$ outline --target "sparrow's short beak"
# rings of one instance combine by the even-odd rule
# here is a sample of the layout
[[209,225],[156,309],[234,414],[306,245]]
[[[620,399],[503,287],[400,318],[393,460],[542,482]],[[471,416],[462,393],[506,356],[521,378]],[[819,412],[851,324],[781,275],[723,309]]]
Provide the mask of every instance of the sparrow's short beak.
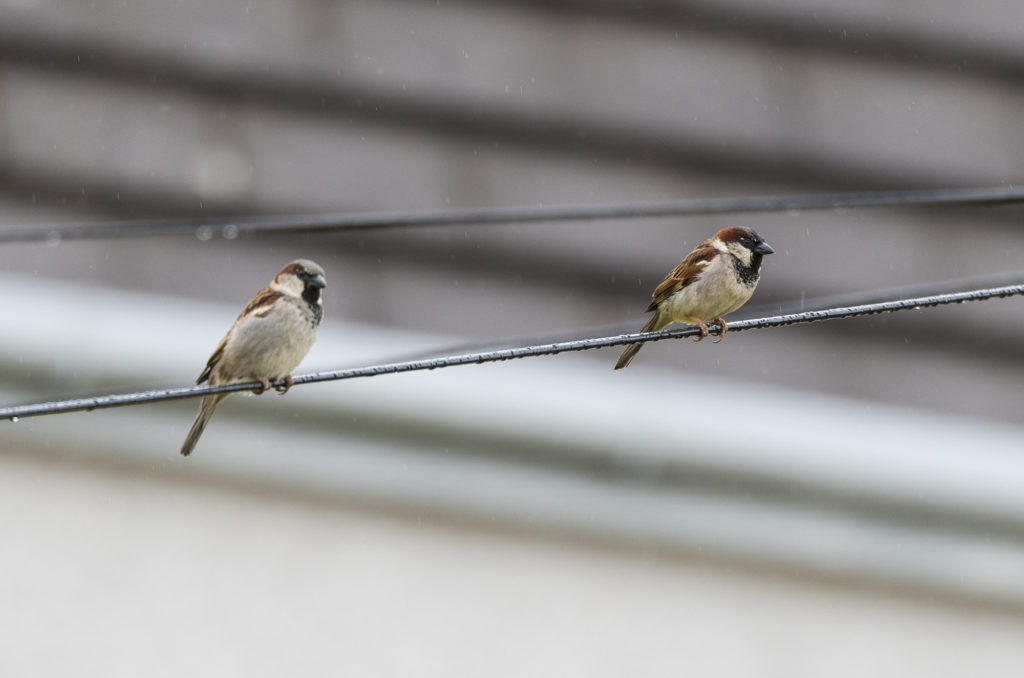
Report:
[[762,255],[774,253],[775,251],[767,242],[762,242],[754,248],[754,252]]
[[326,283],[324,277],[318,274],[309,278],[307,282],[311,285],[322,289],[326,287]]

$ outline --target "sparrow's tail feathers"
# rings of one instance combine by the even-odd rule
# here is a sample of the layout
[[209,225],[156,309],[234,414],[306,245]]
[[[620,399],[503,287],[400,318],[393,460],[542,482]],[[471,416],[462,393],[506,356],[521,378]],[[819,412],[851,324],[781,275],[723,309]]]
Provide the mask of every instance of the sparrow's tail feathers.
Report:
[[[624,368],[629,365],[635,356],[640,350],[645,342],[639,342],[628,345],[619,358],[614,368],[616,370]],[[669,323],[661,322],[660,317],[660,313],[656,311],[639,332],[650,332],[657,331],[665,327]]]
[[227,394],[215,394],[205,396],[201,399],[201,403],[196,417],[186,437],[181,449],[181,455],[188,456],[192,452],[209,421],[217,405],[225,398]]

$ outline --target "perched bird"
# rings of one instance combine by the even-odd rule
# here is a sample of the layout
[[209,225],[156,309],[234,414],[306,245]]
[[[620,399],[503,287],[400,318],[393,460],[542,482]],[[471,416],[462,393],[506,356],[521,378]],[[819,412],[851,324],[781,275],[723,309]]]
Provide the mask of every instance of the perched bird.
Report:
[[[313,344],[323,313],[322,289],[326,286],[324,269],[308,259],[298,259],[285,266],[266,287],[261,290],[250,300],[213,353],[196,383],[208,382],[212,386],[234,383],[259,381],[263,387],[252,392],[259,394],[270,388],[270,382],[283,378],[286,384],[274,387],[283,395],[293,384],[290,373],[302,360]],[[191,453],[218,405],[229,393],[203,395],[198,413],[181,448],[181,454],[186,456]]]
[[[655,313],[640,332],[659,331],[674,321],[699,326],[702,334],[694,340],[699,341],[708,335],[707,321],[714,321],[723,327],[717,344],[729,329],[722,317],[738,309],[751,297],[757,285],[763,256],[775,252],[752,228],[730,227],[718,231],[714,237],[699,244],[656,288],[647,311]],[[625,368],[644,345],[642,341],[627,346],[616,363],[615,369]]]

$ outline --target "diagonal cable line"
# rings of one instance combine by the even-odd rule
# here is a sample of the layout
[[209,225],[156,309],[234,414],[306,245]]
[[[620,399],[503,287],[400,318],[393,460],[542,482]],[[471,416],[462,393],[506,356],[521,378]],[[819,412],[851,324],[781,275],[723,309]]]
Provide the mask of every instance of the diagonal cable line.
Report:
[[[648,333],[633,333],[457,355],[306,374],[293,377],[295,385],[445,368],[470,364],[478,364],[624,345],[640,341],[650,342],[694,336],[700,332],[697,327]],[[848,318],[975,301],[1024,295],[1024,284],[1018,284],[864,304],[737,321],[729,324],[729,332],[771,328],[829,320]],[[0,408],[0,418],[12,421],[27,417],[122,406],[199,396],[208,394],[252,390],[261,386],[257,381],[217,386],[198,386],[145,391],[4,407]],[[720,330],[720,326],[710,324],[709,329]],[[283,386],[283,380],[274,384]]]
[[341,212],[301,215],[166,219],[111,222],[49,224],[14,226],[0,230],[0,243],[20,243],[43,242],[53,244],[64,241],[172,236],[192,236],[207,240],[217,236],[227,239],[260,233],[310,233],[397,228],[510,224],[515,223],[696,216],[701,215],[831,210],[853,208],[938,205],[998,205],[1024,202],[1024,187],[997,186],[993,187],[793,195],[746,196],[615,203],[521,206],[373,212]]
[[[975,289],[1014,285],[1024,283],[1024,270],[1010,270],[1002,272],[892,287],[818,296],[796,298],[778,302],[749,303],[730,315],[738,320],[773,314],[778,315],[825,309],[841,306],[846,307],[889,300],[897,300],[910,296],[925,296],[951,293]],[[568,341],[584,332],[588,334],[624,334],[641,324],[642,320],[633,319],[627,322],[608,323],[597,326],[590,326],[585,329],[568,330],[495,339],[471,341],[412,352],[393,357],[395,363],[461,353],[493,351],[525,344],[538,344]],[[734,325],[734,321],[729,321],[730,330]]]

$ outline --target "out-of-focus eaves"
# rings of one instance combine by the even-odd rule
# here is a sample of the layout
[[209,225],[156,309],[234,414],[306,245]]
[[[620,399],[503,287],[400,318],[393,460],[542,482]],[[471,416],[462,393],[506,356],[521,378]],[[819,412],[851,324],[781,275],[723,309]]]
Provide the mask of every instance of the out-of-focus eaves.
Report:
[[[564,357],[522,363],[479,366],[296,389],[286,397],[236,398],[223,405],[193,458],[181,459],[176,452],[195,402],[50,417],[4,425],[4,447],[52,457],[329,501],[361,501],[373,506],[609,542],[643,544],[670,552],[695,553],[794,572],[846,578],[1015,607],[1024,606],[1024,462],[1019,453],[1024,429],[921,412],[894,411],[863,403],[718,379],[681,391],[677,375],[639,367],[625,375]],[[85,285],[6,276],[11,323],[0,338],[0,386],[5,402],[59,390],[106,389],[111,382],[162,384],[192,377],[234,309]],[[330,321],[306,363],[312,368],[361,363],[438,340]],[[708,427],[725,412],[743,412],[737,420]],[[96,308],[103,308],[103,323],[95,322]]]
[[713,34],[725,39],[759,44],[765,46],[864,61],[882,62],[886,65],[975,79],[986,78],[1019,88],[1024,80],[1024,53],[1017,42],[977,40],[971,30],[953,34],[947,31],[934,31],[865,18],[867,11],[837,12],[826,7],[811,12],[799,7],[781,9],[775,4],[744,0],[730,2],[669,0],[514,0],[514,4],[528,7],[534,11],[583,19],[613,22],[617,25],[631,24],[661,30],[681,31],[687,34]]
[[379,86],[356,78],[325,74],[293,65],[278,64],[271,68],[242,61],[212,60],[199,55],[69,33],[0,13],[0,62],[67,76],[98,79],[165,91],[171,90],[211,100],[253,105],[294,114],[399,127],[470,142],[507,144],[525,149],[636,164],[674,171],[698,171],[706,176],[755,181],[831,190],[911,189],[947,185],[971,185],[977,178],[924,167],[885,166],[878,161],[868,164],[858,159],[834,157],[816,148],[748,141],[739,145],[678,129],[670,133],[598,117],[584,111],[540,113],[463,98],[442,97]]

